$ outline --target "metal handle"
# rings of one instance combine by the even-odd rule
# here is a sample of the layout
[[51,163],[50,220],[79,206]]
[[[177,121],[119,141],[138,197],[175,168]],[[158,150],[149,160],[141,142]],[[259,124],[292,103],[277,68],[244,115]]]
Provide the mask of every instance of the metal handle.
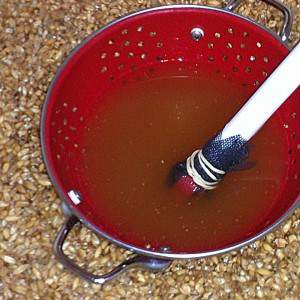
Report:
[[[284,4],[283,3],[276,0],[260,0],[263,2],[272,6],[276,8],[282,12],[284,16],[284,20],[283,25],[280,31],[279,35],[283,43],[287,43],[291,32],[293,20],[293,15],[290,9]],[[245,0],[229,0],[229,1],[224,9],[228,11],[233,11]]]
[[65,222],[60,229],[55,240],[54,245],[54,252],[58,260],[67,268],[84,279],[93,283],[98,284],[102,284],[113,279],[121,273],[133,267],[139,267],[147,269],[153,272],[158,272],[163,270],[171,264],[171,260],[158,259],[137,255],[125,261],[116,267],[111,271],[103,275],[96,275],[91,273],[80,267],[72,260],[65,255],[63,251],[63,244],[69,233],[76,223],[80,222],[80,220],[72,214]]

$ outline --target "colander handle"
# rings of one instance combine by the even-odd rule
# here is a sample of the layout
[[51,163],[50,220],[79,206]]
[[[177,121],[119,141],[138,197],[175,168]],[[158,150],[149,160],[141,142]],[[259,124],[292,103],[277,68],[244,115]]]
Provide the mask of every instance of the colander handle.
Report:
[[163,270],[171,264],[170,260],[158,259],[139,255],[135,255],[135,256],[125,261],[116,267],[111,271],[103,275],[97,275],[89,272],[79,266],[72,260],[66,256],[63,250],[63,244],[72,228],[81,221],[75,216],[71,215],[65,222],[60,229],[55,240],[54,245],[54,252],[59,262],[63,264],[66,268],[70,270],[84,279],[95,284],[102,284],[113,279],[121,273],[131,268],[136,267],[140,267],[149,270],[153,272],[158,272]]
[[[287,43],[291,32],[293,20],[293,15],[290,9],[284,4],[283,3],[276,0],[260,0],[263,2],[272,6],[276,8],[282,12],[284,16],[284,20],[283,25],[280,31],[279,35],[283,43]],[[245,0],[229,0],[224,10],[233,11]]]

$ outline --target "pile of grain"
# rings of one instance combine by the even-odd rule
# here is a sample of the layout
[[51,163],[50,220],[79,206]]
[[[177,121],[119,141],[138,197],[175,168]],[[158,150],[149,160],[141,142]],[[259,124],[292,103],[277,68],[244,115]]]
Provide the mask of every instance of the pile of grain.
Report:
[[[58,0],[41,1],[21,0],[0,1],[0,264],[0,299],[136,299],[252,299],[256,298],[273,299],[299,299],[300,289],[300,214],[299,210],[279,229],[262,240],[243,249],[220,257],[190,261],[175,261],[165,273],[155,275],[148,272],[133,270],[123,275],[113,282],[103,286],[92,285],[67,272],[54,258],[52,251],[53,239],[64,218],[59,208],[60,202],[49,181],[42,161],[39,143],[39,126],[40,110],[49,84],[56,70],[71,49],[90,33],[109,21],[123,14],[140,8],[163,4],[186,3],[214,5],[221,6],[218,0],[197,1],[143,0],[62,1]],[[66,245],[69,254],[92,271],[103,272],[122,260],[128,253],[99,239],[85,228],[77,227],[73,231]],[[263,4],[251,0],[249,4],[241,7],[239,12],[257,19],[272,29],[278,30],[281,23],[280,15],[276,10],[268,8]],[[300,28],[300,0],[285,0],[296,15],[291,40],[294,44],[299,38]]]

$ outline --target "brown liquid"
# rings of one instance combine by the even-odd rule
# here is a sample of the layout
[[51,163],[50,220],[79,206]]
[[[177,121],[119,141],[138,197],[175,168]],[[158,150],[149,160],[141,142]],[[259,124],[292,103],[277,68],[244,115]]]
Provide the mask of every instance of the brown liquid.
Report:
[[199,148],[228,122],[251,94],[250,89],[225,79],[219,74],[203,74],[196,77],[171,77],[155,78],[132,82],[117,87],[101,99],[102,104],[89,121],[85,135],[84,146],[87,150],[85,157],[86,173],[89,183],[89,191],[91,199],[98,199],[96,204],[99,217],[103,220],[105,231],[126,242],[144,247],[149,245],[155,249],[161,246],[170,246],[175,251],[196,251],[207,250],[225,246],[251,234],[265,219],[279,195],[280,183],[285,175],[284,153],[284,144],[280,135],[276,134],[280,121],[275,115],[253,140],[250,160],[256,162],[256,166],[248,170],[229,173],[215,191],[189,199],[166,184],[170,170],[176,162],[184,160],[194,150]]

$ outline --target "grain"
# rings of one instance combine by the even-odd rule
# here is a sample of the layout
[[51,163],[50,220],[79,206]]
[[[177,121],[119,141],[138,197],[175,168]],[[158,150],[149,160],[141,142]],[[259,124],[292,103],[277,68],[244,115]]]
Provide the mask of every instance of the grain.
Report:
[[[210,6],[221,6],[225,3],[217,0],[138,0],[62,1],[56,0],[42,1],[9,0],[0,2],[0,268],[0,299],[86,299],[90,300],[103,299],[182,299],[298,299],[300,292],[300,255],[300,213],[299,209],[279,228],[260,241],[235,252],[218,257],[187,261],[175,261],[170,268],[162,273],[154,274],[144,271],[131,270],[104,286],[97,286],[86,282],[66,270],[54,257],[52,247],[54,238],[64,219],[60,209],[60,201],[49,180],[43,163],[39,141],[40,112],[50,82],[58,68],[71,50],[90,33],[110,21],[124,14],[146,7],[168,4],[206,4]],[[130,256],[129,252],[112,245],[108,241],[98,238],[90,231],[79,226],[70,233],[64,251],[78,263],[96,274],[108,272],[114,266]],[[255,19],[277,32],[282,24],[280,13],[259,1],[249,1],[238,8],[239,13]],[[300,39],[300,0],[284,0],[285,4],[292,8],[295,18],[290,44],[294,44]],[[74,114],[79,114],[80,110],[68,105]],[[261,42],[259,51],[264,48]]]

